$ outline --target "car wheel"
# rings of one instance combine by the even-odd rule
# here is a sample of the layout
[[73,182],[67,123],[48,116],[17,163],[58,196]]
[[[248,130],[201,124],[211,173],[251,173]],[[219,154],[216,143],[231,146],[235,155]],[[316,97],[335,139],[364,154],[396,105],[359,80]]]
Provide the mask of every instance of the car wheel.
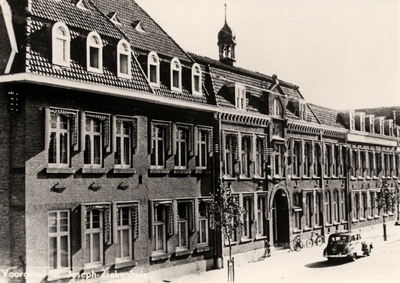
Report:
[[351,256],[351,261],[356,261],[357,257],[357,254],[355,253],[354,252]]
[[327,260],[328,258],[328,262],[333,262],[335,260],[333,258],[329,258],[328,256]]

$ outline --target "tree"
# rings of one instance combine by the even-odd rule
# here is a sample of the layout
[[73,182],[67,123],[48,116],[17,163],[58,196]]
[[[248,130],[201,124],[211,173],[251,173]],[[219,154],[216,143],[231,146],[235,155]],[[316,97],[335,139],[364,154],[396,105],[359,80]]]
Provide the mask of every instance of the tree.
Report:
[[377,193],[377,198],[376,196],[375,200],[377,203],[378,210],[382,209],[384,214],[383,217],[383,233],[384,241],[386,241],[387,240],[386,227],[385,219],[387,216],[390,210],[392,210],[399,201],[399,197],[396,193],[394,189],[395,188],[389,188],[388,183],[384,182],[381,187],[381,191]]
[[209,215],[211,223],[213,223],[214,227],[220,231],[228,242],[229,249],[228,272],[228,281],[233,282],[234,280],[234,260],[232,257],[231,243],[234,236],[242,227],[243,223],[242,218],[246,211],[239,205],[237,196],[232,195],[232,189],[229,183],[227,187],[219,177],[218,182],[217,191],[212,195],[209,208]]

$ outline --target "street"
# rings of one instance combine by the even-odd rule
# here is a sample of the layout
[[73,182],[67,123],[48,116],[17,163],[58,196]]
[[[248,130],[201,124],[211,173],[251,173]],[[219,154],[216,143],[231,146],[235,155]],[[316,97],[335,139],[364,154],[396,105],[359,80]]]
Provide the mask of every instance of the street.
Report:
[[[282,251],[270,257],[258,262],[246,263],[235,265],[235,282],[322,282],[326,281],[347,282],[400,282],[400,238],[398,234],[400,227],[392,227],[389,228],[397,231],[393,237],[384,242],[379,235],[373,239],[374,247],[369,257],[360,257],[354,262],[347,261],[329,262],[322,256],[325,243],[321,247],[305,248],[298,252],[294,252]],[[222,270],[215,270],[204,273],[173,279],[172,282],[226,282],[227,278],[227,269]]]

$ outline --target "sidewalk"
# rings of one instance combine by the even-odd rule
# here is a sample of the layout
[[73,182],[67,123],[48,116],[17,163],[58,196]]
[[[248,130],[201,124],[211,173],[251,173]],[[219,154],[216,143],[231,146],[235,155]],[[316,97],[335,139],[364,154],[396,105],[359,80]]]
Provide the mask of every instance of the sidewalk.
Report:
[[[257,262],[241,263],[234,267],[240,272],[235,272],[235,282],[251,282],[251,278],[257,278],[257,274],[260,270],[264,270],[266,268],[265,263],[272,261],[281,261],[284,265],[287,261],[288,257],[298,257],[300,253],[292,252],[288,250],[284,250],[273,254],[270,258]],[[387,236],[387,241],[384,241],[383,236],[383,225],[379,224],[372,227],[367,227],[359,229],[353,230],[353,232],[360,232],[363,239],[373,242],[374,247],[380,245],[384,245],[398,241],[400,241],[400,226],[395,226],[395,222],[393,221],[386,224]],[[176,278],[165,278],[164,281],[158,282],[174,282],[172,283],[183,282],[227,282],[227,268],[225,267],[224,269],[212,270],[206,272],[202,272],[197,274],[193,274]],[[312,251],[317,257],[322,251],[322,247]],[[227,258],[225,256],[224,261],[226,262]]]

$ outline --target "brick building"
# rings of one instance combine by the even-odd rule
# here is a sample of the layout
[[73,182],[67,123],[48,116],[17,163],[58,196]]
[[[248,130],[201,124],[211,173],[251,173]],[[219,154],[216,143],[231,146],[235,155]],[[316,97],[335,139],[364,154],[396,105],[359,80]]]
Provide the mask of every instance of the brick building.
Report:
[[148,274],[154,280],[180,274],[220,267],[227,245],[219,232],[210,226],[207,209],[210,196],[217,188],[216,181],[220,176],[247,212],[243,217],[243,229],[234,235],[232,250],[234,254],[251,259],[263,252],[265,239],[276,248],[289,248],[290,241],[298,232],[310,237],[311,231],[326,235],[334,231],[349,230],[380,223],[385,216],[390,220],[398,219],[397,208],[384,216],[373,200],[384,182],[398,193],[400,162],[400,129],[395,110],[373,109],[338,111],[307,103],[298,86],[280,79],[275,75],[269,76],[235,66],[236,36],[226,21],[218,35],[219,60],[185,52],[153,19],[132,0],[107,1],[103,0],[1,0],[0,39],[0,157],[0,234],[4,240],[0,244],[0,266],[19,272],[26,272],[28,282],[87,279],[84,274],[118,273]]

